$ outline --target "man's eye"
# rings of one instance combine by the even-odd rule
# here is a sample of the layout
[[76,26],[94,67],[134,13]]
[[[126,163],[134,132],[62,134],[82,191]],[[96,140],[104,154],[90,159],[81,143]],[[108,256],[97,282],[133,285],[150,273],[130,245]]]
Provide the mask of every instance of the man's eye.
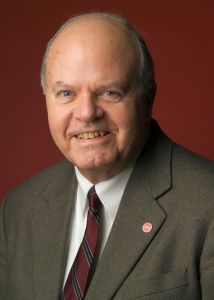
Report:
[[105,94],[110,97],[114,97],[119,96],[119,93],[115,91],[111,90],[107,91],[106,90]]
[[75,96],[74,92],[71,90],[59,90],[56,95],[56,99],[57,98],[59,102],[64,103],[69,103],[74,100],[74,96]]
[[107,101],[113,102],[117,102],[121,100],[121,93],[119,91],[113,90],[106,90],[102,92],[101,95],[102,98]]
[[70,97],[72,95],[71,91],[67,90],[63,90],[62,92],[61,90],[61,95],[64,97]]

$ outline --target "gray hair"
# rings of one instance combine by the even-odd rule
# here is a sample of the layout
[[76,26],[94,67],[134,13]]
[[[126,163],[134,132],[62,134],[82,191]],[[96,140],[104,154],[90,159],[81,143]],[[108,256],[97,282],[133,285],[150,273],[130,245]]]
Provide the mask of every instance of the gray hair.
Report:
[[147,45],[142,37],[125,18],[119,15],[111,13],[101,12],[90,12],[71,17],[64,23],[50,40],[47,45],[42,61],[41,70],[40,77],[41,75],[41,85],[43,89],[45,95],[45,78],[47,58],[49,53],[50,48],[54,41],[63,30],[69,25],[73,22],[82,18],[87,17],[94,16],[98,18],[106,18],[114,20],[128,31],[139,52],[139,58],[140,56],[139,65],[139,72],[142,91],[143,95],[145,95],[152,105],[156,92],[156,83],[154,77],[154,68],[153,61],[148,49]]

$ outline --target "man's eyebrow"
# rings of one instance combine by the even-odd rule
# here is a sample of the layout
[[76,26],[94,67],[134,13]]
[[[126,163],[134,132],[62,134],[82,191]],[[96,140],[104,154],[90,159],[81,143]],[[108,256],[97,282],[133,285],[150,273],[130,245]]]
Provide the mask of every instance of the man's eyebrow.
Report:
[[127,91],[129,89],[130,85],[130,83],[129,82],[119,81],[110,81],[108,82],[102,83],[99,85],[97,85],[97,90],[99,90],[111,88],[118,88],[122,90]]
[[[104,82],[104,81],[99,84],[96,84],[95,89],[95,90],[99,91],[100,90],[104,90],[110,88],[120,88],[122,90],[127,91],[129,89],[130,85],[130,83],[129,82],[125,82],[116,80],[112,81],[108,81]],[[53,90],[54,90],[58,87],[68,88],[69,89],[73,89],[75,87],[72,83],[68,83],[58,80],[60,81],[56,81],[53,85]]]
[[73,86],[69,84],[62,81],[56,81],[53,86],[55,87],[56,86]]
[[109,82],[105,82],[98,85],[97,84],[97,88],[101,88],[116,87],[122,87],[124,84],[122,82],[118,81],[111,81]]
[[63,88],[72,89],[73,87],[73,85],[68,83],[66,83],[62,81],[57,81],[53,84],[52,89],[54,90],[58,88],[59,87]]
[[[107,82],[104,82],[99,85],[97,85],[98,88],[102,88],[102,87],[104,88],[112,86],[116,86],[120,87],[124,85],[124,83],[119,81],[111,81]],[[73,84],[64,82],[62,81],[56,81],[53,85],[54,87],[57,86],[55,87],[60,86],[65,86],[70,87],[74,86]]]

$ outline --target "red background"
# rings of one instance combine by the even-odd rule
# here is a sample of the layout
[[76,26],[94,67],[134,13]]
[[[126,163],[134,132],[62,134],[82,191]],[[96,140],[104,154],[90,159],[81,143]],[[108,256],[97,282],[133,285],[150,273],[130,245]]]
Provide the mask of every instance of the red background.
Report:
[[111,0],[106,1],[30,0],[22,1],[8,1],[1,5],[0,14],[0,23],[1,50],[0,61],[1,103],[0,134],[1,138],[0,173],[0,199],[8,192],[11,188],[36,172],[62,157],[53,143],[48,130],[45,105],[39,81],[40,64],[46,43],[62,23],[71,15],[88,10],[106,10],[122,14],[130,20],[145,37],[155,61],[158,86],[158,92],[153,113],[163,129],[172,139],[205,157],[214,159],[213,118],[214,100],[213,102],[214,86],[213,74],[214,66],[214,5],[212,0],[146,0],[128,2]]

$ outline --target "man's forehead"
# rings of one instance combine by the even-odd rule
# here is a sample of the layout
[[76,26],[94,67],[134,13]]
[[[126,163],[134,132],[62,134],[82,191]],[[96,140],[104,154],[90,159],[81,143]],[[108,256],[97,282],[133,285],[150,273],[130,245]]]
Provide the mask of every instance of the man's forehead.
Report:
[[102,43],[109,43],[109,47],[114,46],[120,48],[120,46],[124,47],[130,48],[137,48],[129,32],[125,27],[117,21],[109,17],[87,16],[82,16],[77,19],[73,20],[67,24],[64,28],[58,35],[53,42],[50,48],[50,53],[52,49],[53,50],[60,49],[67,46],[72,46],[71,42],[76,43],[81,43],[85,45],[93,45],[98,47]]
[[114,73],[114,80],[121,79],[122,77],[126,77],[131,73],[134,78],[138,74],[139,54],[136,45],[131,38],[127,29],[116,21],[105,18],[90,17],[86,17],[74,21],[67,25],[61,33],[57,36],[50,49],[48,54],[46,66],[46,79],[54,78],[54,82],[62,79],[59,75],[63,76],[64,81],[66,77],[89,78],[87,77],[95,78],[102,75],[106,77],[111,73],[111,80]]

